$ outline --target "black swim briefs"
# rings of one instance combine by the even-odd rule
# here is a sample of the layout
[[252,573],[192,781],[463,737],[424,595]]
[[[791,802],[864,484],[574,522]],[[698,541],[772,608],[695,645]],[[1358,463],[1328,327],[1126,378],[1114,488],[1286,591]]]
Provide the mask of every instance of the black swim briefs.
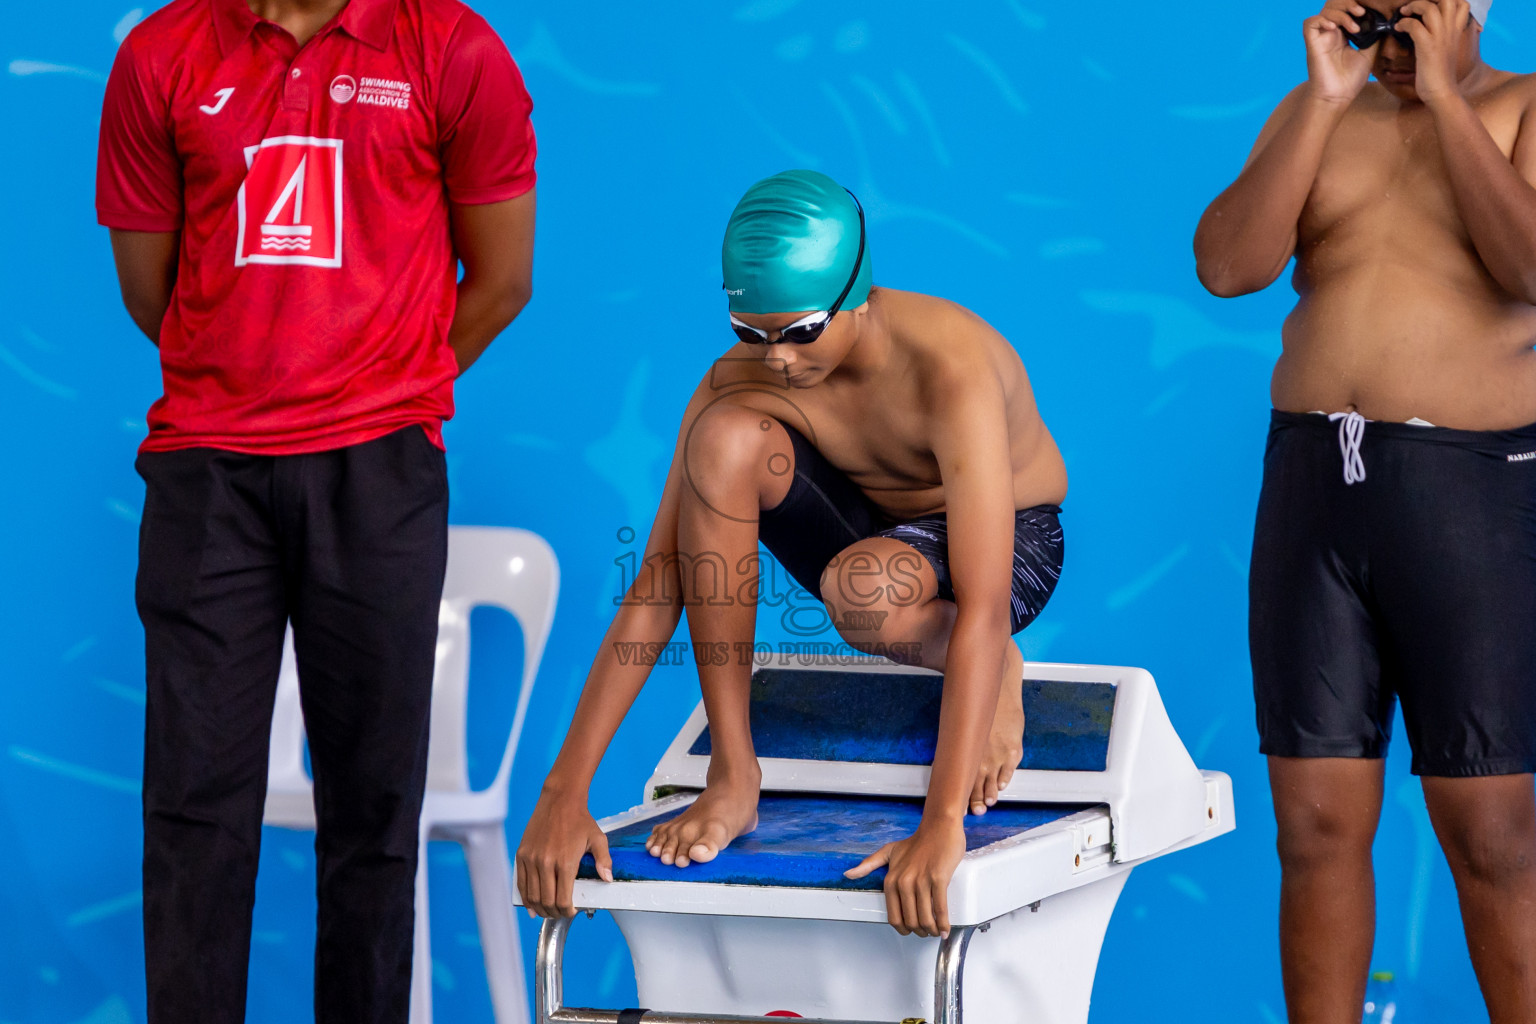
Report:
[[[877,535],[899,539],[915,548],[934,567],[940,599],[955,600],[949,568],[947,522],[943,513],[905,521],[894,520],[882,513],[845,474],[830,463],[801,433],[785,424],[794,448],[794,478],[785,499],[777,506],[760,514],[760,541],[804,589],[821,600],[820,577],[836,554],[855,542]],[[1061,571],[1064,547],[1058,506],[1043,505],[1017,511],[1011,604],[1011,632],[1018,633],[1040,613],[1054,590]]]
[[1333,422],[1323,415],[1274,412],[1269,433],[1250,573],[1250,647],[1262,753],[1295,757],[1383,757],[1389,740],[1394,700],[1401,700],[1416,775],[1477,777],[1536,770],[1536,425],[1510,431],[1476,432],[1359,419]]

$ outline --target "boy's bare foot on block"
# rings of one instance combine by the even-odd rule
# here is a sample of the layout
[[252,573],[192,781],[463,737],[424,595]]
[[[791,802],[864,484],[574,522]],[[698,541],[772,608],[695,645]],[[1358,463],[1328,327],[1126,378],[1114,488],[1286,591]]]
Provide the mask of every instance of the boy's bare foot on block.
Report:
[[647,850],[665,864],[685,867],[691,862],[708,862],[737,837],[755,829],[758,823],[757,810],[761,773],[749,776],[709,782],[694,803],[675,818],[655,827],[647,841]]
[[992,729],[970,801],[971,814],[982,814],[997,801],[998,795],[1011,779],[1022,757],[1025,719],[1022,703],[1023,658],[1015,643],[1009,642],[1005,654],[1005,669]]

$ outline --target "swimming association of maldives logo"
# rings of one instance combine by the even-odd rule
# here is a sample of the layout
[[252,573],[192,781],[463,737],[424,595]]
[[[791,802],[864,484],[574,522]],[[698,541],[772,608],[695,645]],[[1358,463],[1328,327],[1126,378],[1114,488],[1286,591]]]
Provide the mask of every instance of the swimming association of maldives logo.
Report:
[[359,106],[368,105],[405,111],[410,109],[413,90],[412,84],[407,81],[365,76],[361,78],[358,84],[356,101]]
[[278,136],[244,149],[248,171],[237,195],[238,232],[235,264],[293,264],[323,267],[342,266],[343,195],[343,140],[296,136]]
[[413,85],[408,81],[366,76],[359,79],[347,74],[342,74],[333,79],[329,87],[329,94],[332,100],[338,104],[355,103],[359,106],[375,106],[403,110],[410,110],[413,91]]

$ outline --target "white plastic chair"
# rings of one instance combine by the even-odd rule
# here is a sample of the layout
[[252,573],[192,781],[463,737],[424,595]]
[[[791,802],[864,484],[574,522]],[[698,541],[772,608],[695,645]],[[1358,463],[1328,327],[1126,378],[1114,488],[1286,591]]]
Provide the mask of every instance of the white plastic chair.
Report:
[[[417,885],[410,1024],[430,1024],[432,1018],[430,929],[426,848],[430,839],[448,839],[460,843],[466,857],[496,1024],[526,1024],[529,1018],[521,949],[512,900],[512,872],[505,834],[510,772],[538,667],[549,634],[558,595],[559,571],[554,552],[540,536],[519,528],[451,527],[435,664],[427,786],[422,815]],[[494,782],[481,791],[470,790],[466,744],[470,611],[482,604],[504,608],[517,619],[524,639],[524,669],[510,733]],[[303,765],[305,735],[299,699],[299,683],[290,630],[286,641],[273,721],[264,824],[300,830],[315,829],[312,783]]]

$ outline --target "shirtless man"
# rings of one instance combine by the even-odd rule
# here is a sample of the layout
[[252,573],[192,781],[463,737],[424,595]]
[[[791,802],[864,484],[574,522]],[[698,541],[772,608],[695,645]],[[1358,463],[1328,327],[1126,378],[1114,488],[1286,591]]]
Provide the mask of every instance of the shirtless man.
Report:
[[1280,953],[1291,1022],[1358,1022],[1373,942],[1374,904],[1371,847],[1382,798],[1384,757],[1395,699],[1399,699],[1427,807],[1456,881],[1468,944],[1493,1024],[1536,1022],[1536,576],[1536,88],[1536,78],[1494,70],[1481,60],[1478,43],[1489,0],[1332,0],[1304,25],[1309,77],[1275,110],[1240,177],[1208,208],[1194,239],[1200,280],[1220,297],[1255,292],[1274,282],[1294,254],[1298,304],[1285,323],[1250,573],[1250,636],[1261,750],[1268,753],[1282,869]]
[[[1056,518],[1067,488],[1064,463],[1036,408],[1028,378],[1015,350],[981,319],[949,301],[872,286],[863,211],[851,194],[821,173],[791,170],[754,184],[732,213],[723,248],[724,277],[737,344],[709,369],[685,410],[672,463],[641,568],[598,653],[566,738],[525,832],[516,860],[519,889],[529,910],[544,916],[573,915],[572,888],[579,861],[590,850],[602,877],[612,879],[607,842],[587,808],[589,780],[650,670],[616,657],[621,645],[669,641],[685,608],[694,649],[749,650],[754,634],[759,539],[804,588],[824,602],[843,639],[861,651],[910,652],[909,661],[945,672],[938,742],[922,822],[912,837],[881,848],[848,873],[858,878],[888,864],[885,892],[890,923],[902,934],[947,934],[946,890],[965,848],[962,819],[993,804],[1022,755],[1021,655],[1009,638],[1037,615],[1054,589],[1061,566],[1062,534]],[[700,659],[698,671],[714,749],[705,790],[685,813],[653,830],[647,848],[669,866],[710,861],[735,838],[755,828],[760,778],[748,717],[750,659]]]

